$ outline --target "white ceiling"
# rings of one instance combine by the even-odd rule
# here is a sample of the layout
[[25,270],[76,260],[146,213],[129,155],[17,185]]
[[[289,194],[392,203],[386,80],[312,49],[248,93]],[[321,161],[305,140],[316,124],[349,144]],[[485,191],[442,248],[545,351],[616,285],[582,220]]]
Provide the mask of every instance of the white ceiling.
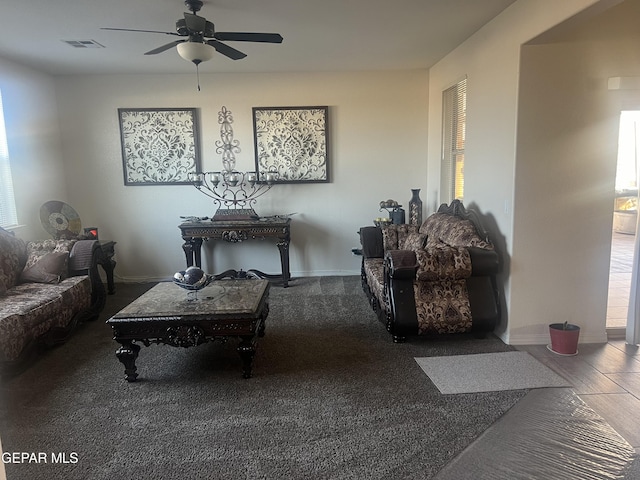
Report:
[[[282,44],[227,42],[232,46],[246,53],[245,59],[234,61],[218,54],[210,61],[200,66],[200,72],[281,72],[416,69],[428,68],[516,0],[206,0],[199,14],[214,23],[217,31],[233,31],[279,33],[285,38]],[[3,0],[0,9],[0,56],[54,74],[153,73],[184,73],[193,68],[178,56],[174,48],[158,55],[142,55],[148,51],[178,38],[174,36],[150,33],[106,31],[100,27],[128,28],[174,32],[176,22],[186,10],[183,0]],[[72,48],[64,40],[94,40],[106,48]]]

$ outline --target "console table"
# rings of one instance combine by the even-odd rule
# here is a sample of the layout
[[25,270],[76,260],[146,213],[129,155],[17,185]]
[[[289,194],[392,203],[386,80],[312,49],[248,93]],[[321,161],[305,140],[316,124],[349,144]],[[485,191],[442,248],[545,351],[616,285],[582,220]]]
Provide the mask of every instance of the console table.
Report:
[[184,242],[183,247],[186,258],[187,267],[194,265],[201,268],[201,248],[203,240],[222,240],[234,244],[241,243],[247,240],[256,239],[263,240],[269,238],[275,239],[280,254],[281,270],[281,275],[272,275],[253,269],[248,271],[260,277],[270,279],[281,279],[286,288],[290,279],[289,252],[291,219],[287,217],[261,217],[254,220],[212,220],[188,221],[179,225]]

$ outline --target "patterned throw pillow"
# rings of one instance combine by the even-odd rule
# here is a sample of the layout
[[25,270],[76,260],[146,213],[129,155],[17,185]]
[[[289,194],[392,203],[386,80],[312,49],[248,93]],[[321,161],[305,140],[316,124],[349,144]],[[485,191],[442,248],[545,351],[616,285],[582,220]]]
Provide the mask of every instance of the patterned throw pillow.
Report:
[[385,251],[401,249],[405,249],[405,243],[408,236],[415,233],[418,233],[418,226],[409,224],[392,224],[382,228],[384,249]]
[[413,233],[409,233],[406,237],[402,249],[407,250],[411,250],[415,251],[417,250],[424,249],[426,245],[428,238],[428,234]]
[[430,247],[435,247],[442,244],[457,247],[477,247],[488,250],[493,250],[494,248],[492,244],[482,239],[478,234],[472,222],[468,219],[463,219],[443,213],[435,213],[428,217],[421,227],[419,231],[429,234],[428,243]]
[[62,252],[66,253],[65,266],[61,274],[61,279],[67,278],[67,268],[69,254],[73,246],[77,240],[58,240],[49,239],[41,241],[36,241],[28,242],[27,249],[28,258],[24,269],[30,268],[46,255],[53,252]]
[[64,252],[50,252],[41,257],[36,263],[24,269],[20,276],[20,281],[24,283],[28,282],[41,283],[50,283],[52,284],[59,283],[63,274],[66,270],[68,258],[68,253]]
[[396,225],[389,225],[382,227],[383,241],[383,247],[385,252],[391,250],[398,250],[398,236],[397,232]]

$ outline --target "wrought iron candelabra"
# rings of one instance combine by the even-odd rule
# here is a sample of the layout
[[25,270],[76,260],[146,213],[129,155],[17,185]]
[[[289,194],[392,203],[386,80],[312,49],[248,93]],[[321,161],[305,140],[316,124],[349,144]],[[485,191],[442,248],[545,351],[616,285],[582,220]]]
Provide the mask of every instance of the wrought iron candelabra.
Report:
[[240,152],[239,141],[233,139],[233,130],[231,126],[233,119],[231,112],[223,106],[218,115],[221,140],[216,141],[216,153],[222,154],[223,171],[219,171],[191,173],[188,178],[199,191],[213,199],[218,208],[213,217],[214,220],[236,220],[258,218],[258,216],[253,208],[258,198],[271,189],[278,177],[276,171],[259,173],[255,171],[242,172],[235,169],[235,153]]

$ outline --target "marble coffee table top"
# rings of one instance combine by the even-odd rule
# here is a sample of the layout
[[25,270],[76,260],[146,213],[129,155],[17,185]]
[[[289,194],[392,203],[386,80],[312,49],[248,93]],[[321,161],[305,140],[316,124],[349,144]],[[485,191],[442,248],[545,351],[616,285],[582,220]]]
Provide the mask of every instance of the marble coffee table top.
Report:
[[250,279],[212,281],[208,286],[198,291],[196,300],[188,300],[187,291],[171,282],[165,282],[159,283],[112,317],[113,320],[131,318],[213,315],[225,315],[256,314],[265,294],[268,290],[269,284],[268,280]]

